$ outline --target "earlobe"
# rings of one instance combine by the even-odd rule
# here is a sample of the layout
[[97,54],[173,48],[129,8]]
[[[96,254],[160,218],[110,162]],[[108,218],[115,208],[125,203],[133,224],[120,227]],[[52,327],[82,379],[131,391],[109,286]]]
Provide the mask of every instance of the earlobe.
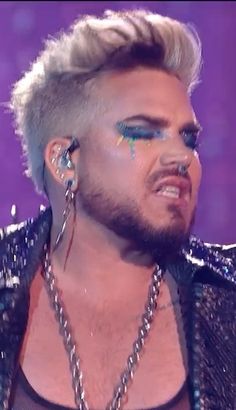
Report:
[[71,191],[74,192],[77,190],[78,186],[78,178],[74,177],[75,178],[65,179],[64,178],[64,183],[65,189],[69,189],[67,188],[70,187]]

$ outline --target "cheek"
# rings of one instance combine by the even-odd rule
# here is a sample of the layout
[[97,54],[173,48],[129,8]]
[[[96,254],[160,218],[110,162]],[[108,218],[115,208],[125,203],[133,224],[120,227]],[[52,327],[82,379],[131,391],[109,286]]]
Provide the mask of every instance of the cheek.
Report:
[[197,154],[195,154],[194,157],[194,159],[191,165],[189,172],[192,182],[192,186],[193,196],[195,200],[196,200],[199,189],[199,188],[201,181],[202,173],[202,169],[201,164],[199,158]]
[[90,177],[100,185],[106,186],[108,188],[118,192],[121,188],[124,192],[127,186],[127,191],[135,191],[137,188],[137,182],[141,179],[140,174],[143,168],[138,157],[132,159],[128,144],[124,141],[118,146],[107,143],[97,143],[95,140],[94,143],[89,145],[87,144],[81,151],[79,170],[81,177],[85,175],[90,175]]

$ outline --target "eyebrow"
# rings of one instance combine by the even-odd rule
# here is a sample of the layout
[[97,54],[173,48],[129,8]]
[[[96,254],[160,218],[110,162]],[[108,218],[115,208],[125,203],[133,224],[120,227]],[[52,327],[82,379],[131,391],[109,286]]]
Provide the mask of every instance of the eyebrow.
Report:
[[[142,121],[146,123],[148,125],[161,128],[166,128],[170,126],[170,121],[167,119],[163,117],[155,117],[143,114],[140,114],[129,117],[128,117],[123,120],[124,122],[135,121]],[[191,122],[187,122],[182,125],[179,131],[180,133],[186,131],[201,132],[202,128],[199,122],[189,121]]]

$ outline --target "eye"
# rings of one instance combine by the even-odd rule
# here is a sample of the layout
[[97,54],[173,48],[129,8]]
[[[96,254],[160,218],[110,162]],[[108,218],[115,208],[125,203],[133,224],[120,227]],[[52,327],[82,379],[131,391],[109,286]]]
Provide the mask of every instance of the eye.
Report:
[[155,130],[146,128],[142,126],[130,126],[125,124],[125,123],[120,122],[116,124],[116,127],[118,131],[124,138],[136,140],[142,139],[146,140],[150,140],[155,138],[159,138],[163,137],[163,131],[159,130]]
[[194,150],[198,150],[199,148],[199,131],[193,130],[188,130],[181,132],[181,135],[186,146],[191,149]]

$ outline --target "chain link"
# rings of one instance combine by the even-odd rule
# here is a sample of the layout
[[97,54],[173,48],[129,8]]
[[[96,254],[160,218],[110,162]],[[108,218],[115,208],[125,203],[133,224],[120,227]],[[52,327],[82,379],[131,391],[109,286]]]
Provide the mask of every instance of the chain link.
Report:
[[[85,394],[83,384],[83,377],[81,369],[80,360],[76,352],[76,344],[72,334],[72,330],[70,326],[65,307],[60,297],[59,290],[56,285],[56,280],[53,272],[48,250],[47,246],[45,246],[45,250],[44,269],[46,289],[57,320],[59,325],[59,331],[63,338],[64,345],[68,356],[74,393],[75,404],[79,410],[90,410],[85,399]],[[132,380],[139,361],[139,356],[150,330],[150,328],[154,318],[154,314],[157,307],[156,301],[159,294],[159,291],[163,275],[159,266],[157,265],[152,275],[152,280],[149,289],[147,302],[145,306],[145,310],[142,316],[142,323],[138,330],[138,335],[133,344],[133,349],[127,360],[125,369],[122,373],[118,385],[114,388],[113,397],[106,407],[106,410],[118,410],[121,408],[122,402],[127,392],[128,387],[128,383]]]

